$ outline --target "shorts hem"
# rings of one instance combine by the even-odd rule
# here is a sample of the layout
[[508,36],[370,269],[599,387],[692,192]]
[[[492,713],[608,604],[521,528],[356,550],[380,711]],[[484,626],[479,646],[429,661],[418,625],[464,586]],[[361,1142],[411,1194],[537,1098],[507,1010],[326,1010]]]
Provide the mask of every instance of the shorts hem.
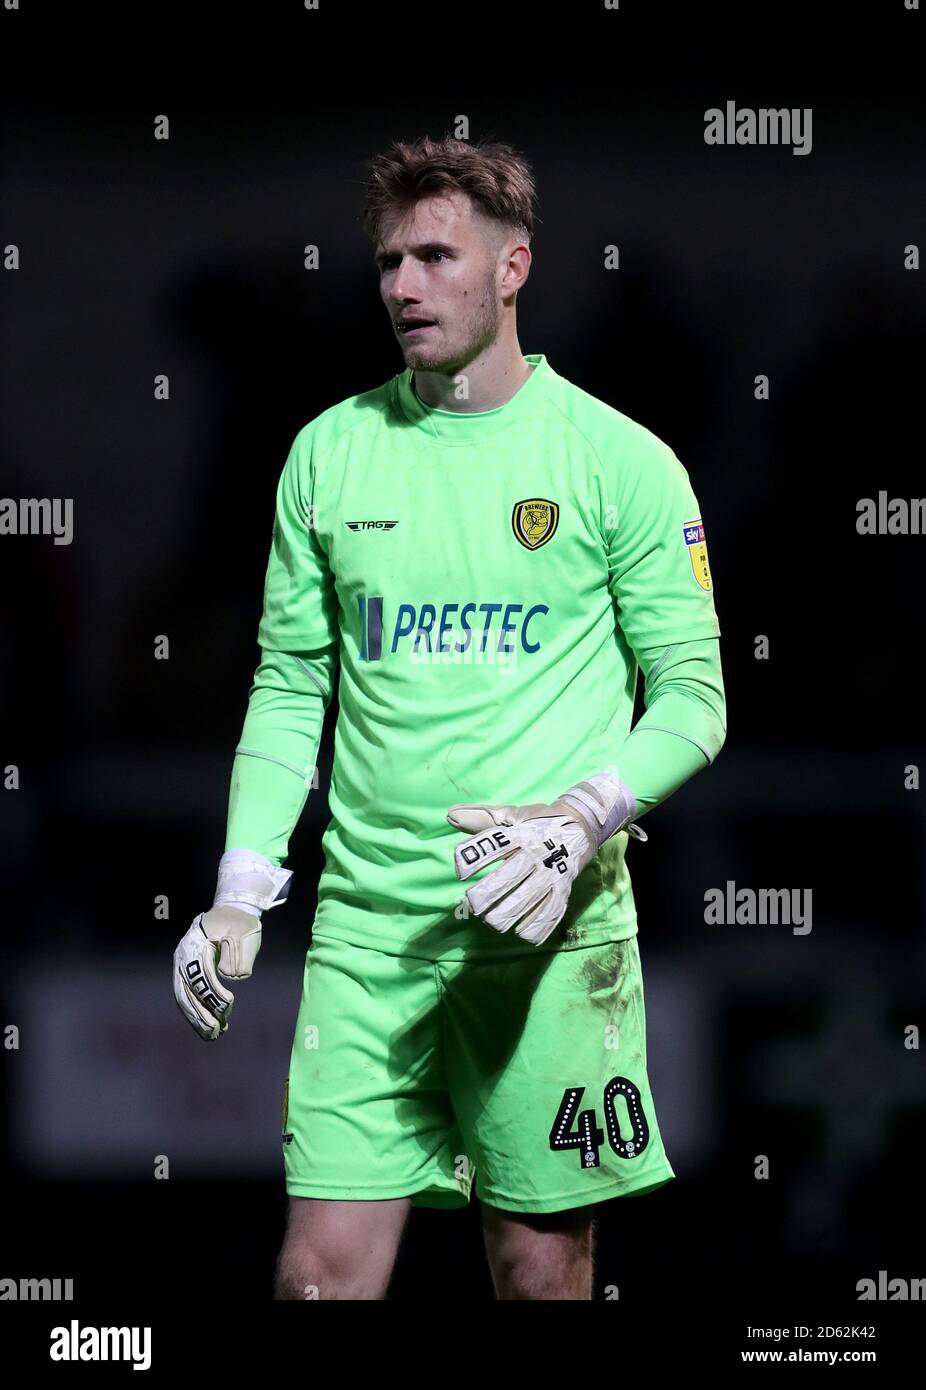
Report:
[[616,1183],[609,1187],[594,1191],[585,1189],[580,1192],[537,1198],[520,1199],[482,1191],[476,1191],[480,1201],[502,1210],[530,1213],[556,1212],[622,1197],[639,1196],[661,1187],[675,1179],[676,1175],[670,1168],[656,1171],[633,1186]]
[[321,1200],[376,1201],[410,1198],[416,1206],[449,1207],[463,1207],[469,1204],[469,1195],[453,1190],[440,1191],[424,1188],[414,1188],[410,1191],[402,1185],[399,1191],[393,1186],[383,1190],[366,1187],[361,1190],[357,1185],[350,1187],[339,1187],[326,1184],[315,1184],[296,1180],[285,1184],[286,1193],[290,1196],[317,1198]]

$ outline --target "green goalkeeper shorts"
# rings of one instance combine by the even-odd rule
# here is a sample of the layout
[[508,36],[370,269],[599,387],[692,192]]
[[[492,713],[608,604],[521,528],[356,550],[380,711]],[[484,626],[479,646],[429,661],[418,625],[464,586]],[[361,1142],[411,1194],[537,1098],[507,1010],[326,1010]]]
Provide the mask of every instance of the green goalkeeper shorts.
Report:
[[654,1189],[675,1178],[663,1148],[647,1076],[643,987],[637,938],[570,949],[495,954],[484,961],[434,960],[384,952],[316,934],[307,952],[303,990],[283,1102],[283,1141],[287,1193],[297,1196],[350,1201],[410,1197],[414,1206],[463,1207],[475,1182],[479,1199],[500,1209],[530,1213],[552,1212]]

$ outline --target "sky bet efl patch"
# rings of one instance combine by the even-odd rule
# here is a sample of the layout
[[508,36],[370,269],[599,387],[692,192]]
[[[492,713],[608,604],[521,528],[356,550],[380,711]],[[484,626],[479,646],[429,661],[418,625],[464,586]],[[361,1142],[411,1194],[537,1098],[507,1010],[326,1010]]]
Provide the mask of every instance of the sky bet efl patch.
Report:
[[703,521],[699,518],[683,524],[683,534],[688,550],[694,577],[700,588],[706,592],[712,592],[712,581],[708,558]]

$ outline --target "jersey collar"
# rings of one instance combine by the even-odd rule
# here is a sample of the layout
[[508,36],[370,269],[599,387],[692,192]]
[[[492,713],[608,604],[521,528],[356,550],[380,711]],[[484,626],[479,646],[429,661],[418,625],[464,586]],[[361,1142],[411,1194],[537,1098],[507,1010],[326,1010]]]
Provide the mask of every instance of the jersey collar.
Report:
[[544,354],[525,354],[524,360],[533,365],[533,371],[509,401],[491,410],[479,412],[447,411],[427,406],[416,394],[412,383],[413,369],[409,367],[395,378],[398,404],[402,413],[410,423],[443,442],[466,445],[492,437],[518,424],[537,407],[553,372]]

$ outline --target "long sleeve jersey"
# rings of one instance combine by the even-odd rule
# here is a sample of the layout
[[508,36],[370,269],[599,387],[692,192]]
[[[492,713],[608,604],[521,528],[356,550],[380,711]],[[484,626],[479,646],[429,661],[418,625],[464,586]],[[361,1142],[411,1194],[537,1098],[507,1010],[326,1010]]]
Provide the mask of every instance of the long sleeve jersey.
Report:
[[[339,708],[315,931],[385,949],[477,956],[491,929],[459,912],[463,885],[455,878],[452,852],[461,835],[445,821],[454,802],[523,803],[550,801],[585,776],[611,769],[630,787],[642,816],[715,759],[725,738],[726,717],[716,617],[703,520],[686,471],[669,447],[641,425],[564,379],[537,353],[528,379],[505,405],[486,412],[442,412],[419,401],[410,368],[377,389],[338,403],[298,431],[280,477],[258,640],[261,654],[232,771],[226,848],[251,847],[280,864],[312,783],[325,711],[338,681]],[[623,831],[608,840],[574,885],[566,917],[547,947],[624,939],[638,931]],[[643,670],[645,712],[631,730],[635,691]]]

